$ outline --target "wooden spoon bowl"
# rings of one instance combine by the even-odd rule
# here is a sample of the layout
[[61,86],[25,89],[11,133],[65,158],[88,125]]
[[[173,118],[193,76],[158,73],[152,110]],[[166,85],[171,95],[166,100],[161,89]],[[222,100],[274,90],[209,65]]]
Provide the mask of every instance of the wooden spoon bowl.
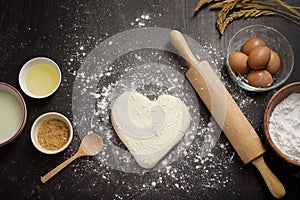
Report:
[[68,165],[76,159],[83,156],[94,156],[96,155],[102,150],[103,146],[103,141],[101,137],[97,134],[93,133],[86,135],[83,139],[77,152],[71,157],[59,165],[42,177],[41,178],[42,183],[45,183]]

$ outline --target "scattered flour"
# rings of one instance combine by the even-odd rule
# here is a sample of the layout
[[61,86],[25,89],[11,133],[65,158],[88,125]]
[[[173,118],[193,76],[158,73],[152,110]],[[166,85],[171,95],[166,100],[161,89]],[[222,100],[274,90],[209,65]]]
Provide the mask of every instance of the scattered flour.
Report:
[[[200,119],[205,126],[196,133],[195,140],[179,161],[158,170],[143,174],[139,174],[125,173],[117,170],[113,170],[94,157],[86,157],[78,160],[70,165],[69,169],[73,170],[73,175],[67,178],[73,179],[74,186],[69,186],[70,192],[74,193],[79,192],[73,188],[79,188],[75,185],[84,185],[84,189],[90,194],[102,197],[106,191],[113,193],[110,199],[133,199],[146,197],[155,198],[150,195],[163,191],[166,194],[179,193],[186,196],[184,197],[194,199],[188,194],[196,194],[192,191],[198,191],[208,198],[212,193],[216,194],[220,190],[227,190],[233,182],[235,173],[232,169],[232,165],[236,160],[236,155],[233,149],[224,136],[220,138],[214,148],[209,152],[198,152],[205,145],[212,145],[210,141],[214,141],[213,134],[208,135],[206,139],[207,143],[203,144],[203,136],[208,132],[214,132],[216,127],[215,122],[205,123],[205,119]],[[80,14],[74,20],[73,26],[62,42],[62,48],[58,50],[70,49],[70,54],[63,61],[64,75],[61,89],[67,88],[71,90],[73,82],[76,77],[81,77],[83,81],[81,85],[76,89],[83,92],[90,87],[90,82],[94,80],[96,75],[90,76],[78,71],[79,67],[84,64],[84,60],[91,50],[110,36],[107,32],[98,35],[99,30],[91,33],[84,29],[87,27],[79,25],[87,19],[84,3],[76,12]],[[254,99],[235,85],[230,82],[224,70],[224,52],[221,52],[209,43],[203,46],[205,50],[212,58],[212,64],[216,65],[218,70],[217,73],[240,107],[246,109],[251,105],[257,103]],[[101,123],[109,120],[109,108],[111,101],[110,95],[118,83],[116,76],[116,68],[109,67],[103,73],[97,74],[102,80],[115,79],[115,81],[104,82],[99,86],[99,90],[90,94],[93,98],[98,99],[96,107],[100,109],[95,111],[95,116],[106,116],[99,119]],[[132,59],[134,65],[139,65],[150,60],[157,62],[173,66],[175,58],[165,53],[156,55],[156,51],[148,56],[139,52],[135,52]],[[133,28],[155,26],[155,20],[163,15],[161,14],[147,14],[143,13],[129,21]],[[76,152],[80,142],[79,138],[75,137],[79,134],[75,129],[75,136],[71,146],[64,153],[64,158],[67,159]],[[59,192],[64,187],[66,180],[62,179],[56,179],[57,184],[54,189]],[[64,23],[64,19],[61,17],[57,20],[61,22],[58,28],[60,35],[69,26]],[[41,194],[40,181],[34,185],[32,193],[27,193],[32,197],[33,193]],[[32,41],[21,42],[21,47],[31,45]],[[120,58],[120,64],[126,66],[127,63]],[[112,46],[116,44],[112,41],[109,41],[107,45]],[[36,31],[32,28],[28,27],[28,31]],[[181,71],[187,67],[183,65]],[[65,6],[61,9],[70,9]],[[70,91],[65,90],[68,96]],[[48,44],[43,44],[38,46],[45,46]],[[127,73],[127,67],[123,72]],[[90,124],[91,128],[96,124]],[[175,78],[174,82],[179,82]],[[50,38],[55,36],[49,35]]]
[[[203,144],[201,138],[208,132],[219,131],[215,130],[218,125],[214,122],[210,122],[197,133],[195,142],[193,142],[191,146],[184,154],[180,163],[175,162],[175,164],[165,166],[166,167],[142,176],[142,178],[137,174],[125,174],[121,172],[112,170],[104,164],[92,159],[87,160],[83,160],[73,167],[75,176],[83,177],[92,168],[95,175],[91,182],[91,186],[96,190],[93,192],[99,192],[96,189],[99,177],[109,184],[122,184],[128,193],[115,194],[116,199],[121,199],[126,198],[132,195],[140,194],[149,190],[157,190],[163,187],[167,191],[181,190],[188,193],[196,189],[207,191],[207,197],[212,190],[215,191],[226,187],[231,184],[232,178],[234,173],[231,169],[231,165],[234,161],[235,154],[230,144],[225,140],[220,140],[211,152],[201,152],[199,155],[199,149],[202,149],[204,145],[213,145],[210,141],[214,141],[213,135],[208,135],[206,139],[207,144]],[[101,122],[110,120],[105,112],[109,112],[109,108],[111,99],[110,94],[114,93],[114,89],[119,83],[119,81],[114,81],[102,87],[99,91],[92,94],[95,98],[100,99],[97,102],[98,112],[103,112],[102,115],[108,118],[100,119]],[[134,53],[133,57],[138,61],[148,60],[143,54]],[[211,56],[219,54],[216,49],[209,46],[205,46]],[[245,106],[249,105],[253,100],[250,98],[245,97],[241,104]],[[213,60],[214,64],[221,65],[223,61],[218,58]],[[112,75],[104,72],[99,76],[105,79]],[[148,57],[156,57],[155,52],[145,56]],[[216,72],[223,79],[222,70]],[[118,180],[120,176],[125,177],[123,181]],[[111,72],[113,76],[115,72],[113,68]],[[86,76],[83,74],[75,74],[78,76]],[[94,77],[85,77],[85,79],[91,79]],[[160,59],[164,60],[160,55]],[[88,85],[83,86],[88,88]],[[95,115],[99,115],[97,112]],[[207,156],[202,155],[207,154]]]
[[[100,187],[104,187],[98,183],[106,182],[107,186],[114,185],[118,185],[121,187],[119,191],[128,191],[125,193],[115,194],[115,199],[122,199],[144,194],[150,190],[157,190],[163,188],[167,191],[175,191],[180,190],[188,193],[194,190],[206,191],[206,197],[211,192],[226,188],[231,184],[234,173],[231,169],[232,162],[234,162],[236,157],[234,151],[231,146],[223,136],[211,152],[206,152],[207,156],[199,155],[199,150],[205,145],[210,145],[210,140],[214,140],[213,135],[206,138],[207,144],[201,143],[201,137],[218,126],[214,122],[210,122],[197,133],[195,141],[191,146],[184,154],[180,162],[165,167],[156,171],[141,175],[137,174],[127,174],[116,170],[112,170],[95,158],[90,158],[82,159],[72,165],[74,172],[74,179],[82,178],[85,176],[92,177],[88,186],[96,195],[101,193]],[[211,45],[205,45],[204,48],[212,58],[212,63],[217,66],[217,73],[228,89],[232,91],[234,98],[241,108],[247,108],[250,104],[255,103],[255,100],[233,85],[227,83],[226,74],[223,70],[224,62],[224,53],[219,51]],[[96,106],[101,109],[95,111],[95,115],[101,115],[96,112],[105,112],[101,114],[104,116],[106,110],[108,114],[111,99],[110,94],[112,94],[114,89],[119,83],[118,81],[113,81],[99,87],[99,91],[95,91],[92,95],[95,99],[99,99]],[[82,65],[84,61],[84,56],[89,50],[83,44],[79,42],[78,47],[74,54],[69,58],[68,65],[68,72],[75,77],[79,76],[84,78],[81,88],[89,87],[89,80],[92,80],[96,77],[88,76],[84,73],[78,74],[77,70],[73,67],[74,63],[79,63]],[[155,53],[148,55],[136,52],[133,57],[136,61],[135,65],[148,60],[149,57],[155,57],[157,61],[164,60],[164,54],[157,59]],[[132,22],[132,25],[136,27],[144,27],[143,23],[150,22],[151,18],[150,15],[142,15]],[[115,68],[109,68],[98,76],[105,80],[111,77],[115,77]],[[173,59],[172,57],[165,63],[172,65]],[[107,114],[105,119],[100,119],[100,122],[110,120]],[[96,38],[92,37],[88,40],[94,41],[95,45]],[[107,44],[112,45],[112,41]],[[129,71],[125,68],[124,72]],[[75,152],[76,148],[71,150]]]
[[136,18],[135,20],[131,22],[131,25],[137,27],[143,27],[147,26],[152,23],[150,14],[142,14],[141,16]]

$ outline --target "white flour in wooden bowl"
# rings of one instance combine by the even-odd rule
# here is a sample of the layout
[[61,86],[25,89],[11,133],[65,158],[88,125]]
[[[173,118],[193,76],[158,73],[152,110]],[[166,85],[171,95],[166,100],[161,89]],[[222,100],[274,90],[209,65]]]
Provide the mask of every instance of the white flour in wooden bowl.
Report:
[[276,106],[270,117],[269,124],[269,133],[272,140],[279,150],[286,155],[292,159],[300,162],[300,93],[293,93],[290,95],[280,103]]

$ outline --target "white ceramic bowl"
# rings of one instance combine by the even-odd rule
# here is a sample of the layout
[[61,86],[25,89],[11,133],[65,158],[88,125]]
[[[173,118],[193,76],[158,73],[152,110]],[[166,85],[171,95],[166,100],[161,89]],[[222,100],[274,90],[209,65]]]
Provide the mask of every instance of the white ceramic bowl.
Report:
[[[73,130],[72,125],[68,118],[61,114],[56,112],[48,112],[38,117],[33,124],[31,130],[31,139],[34,146],[40,151],[46,154],[55,154],[60,152],[67,148],[70,143],[71,143],[73,136]],[[39,128],[44,122],[52,119],[56,119],[61,120],[66,123],[69,129],[69,137],[67,142],[62,148],[55,150],[49,150],[42,147],[38,142],[37,136]]]
[[[48,58],[44,57],[36,57],[38,58],[34,58],[26,62],[21,69],[19,73],[19,84],[24,93],[29,96],[33,98],[44,98],[49,96],[53,94],[58,88],[61,82],[61,72],[59,66],[52,60]],[[55,88],[50,92],[44,95],[38,95],[33,93],[28,89],[26,81],[26,76],[28,72],[33,66],[37,65],[38,64],[47,64],[54,68],[57,72],[59,77],[59,79]]]
[[2,146],[12,141],[18,136],[19,136],[23,129],[25,125],[27,117],[27,111],[25,102],[21,94],[12,86],[6,83],[2,82],[0,82],[0,136],[0,146]]

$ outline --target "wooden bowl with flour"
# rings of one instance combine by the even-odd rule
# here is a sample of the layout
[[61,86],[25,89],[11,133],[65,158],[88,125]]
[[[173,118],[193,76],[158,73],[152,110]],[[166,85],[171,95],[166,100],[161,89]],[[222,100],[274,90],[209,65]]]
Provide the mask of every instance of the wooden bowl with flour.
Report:
[[284,87],[279,90],[272,96],[267,105],[264,115],[264,134],[268,143],[278,156],[290,163],[295,165],[300,166],[300,82],[294,82]]

